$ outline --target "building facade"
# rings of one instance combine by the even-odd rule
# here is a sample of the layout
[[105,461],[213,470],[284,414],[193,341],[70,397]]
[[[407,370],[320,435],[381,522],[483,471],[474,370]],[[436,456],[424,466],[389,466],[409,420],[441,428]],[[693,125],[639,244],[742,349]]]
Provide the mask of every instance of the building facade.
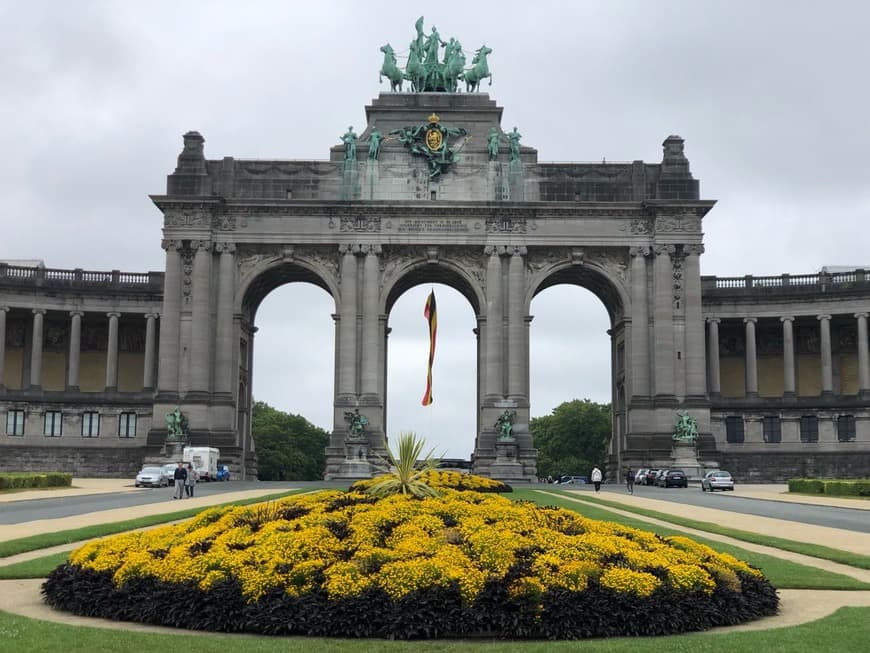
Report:
[[[704,219],[715,203],[702,199],[679,136],[665,138],[661,162],[569,164],[539,162],[536,151],[501,126],[502,108],[483,93],[383,93],[366,108],[367,127],[357,136],[351,128],[325,161],[207,159],[202,135],[189,131],[164,194],[151,196],[163,217],[164,272],[137,274],[0,265],[0,424],[0,469],[73,469],[80,474],[129,475],[144,459],[159,457],[167,435],[165,416],[178,405],[189,419],[191,443],[217,446],[240,475],[256,475],[256,457],[249,430],[257,307],[268,293],[287,282],[306,281],[325,289],[335,301],[335,378],[333,431],[327,453],[327,479],[369,476],[373,455],[382,451],[387,438],[386,373],[390,310],[400,295],[412,286],[435,282],[450,285],[465,296],[477,317],[477,429],[473,434],[475,472],[516,482],[535,479],[535,452],[529,431],[529,306],[536,293],[555,284],[576,284],[596,293],[610,315],[613,423],[611,466],[667,465],[672,459],[675,414],[686,410],[699,424],[697,452],[702,465],[728,467],[739,479],[777,480],[798,474],[866,474],[870,460],[870,380],[867,325],[870,283],[863,270],[813,275],[728,279],[700,276]],[[355,414],[366,417],[362,434],[348,427]],[[498,428],[504,415],[512,424],[507,434]]]

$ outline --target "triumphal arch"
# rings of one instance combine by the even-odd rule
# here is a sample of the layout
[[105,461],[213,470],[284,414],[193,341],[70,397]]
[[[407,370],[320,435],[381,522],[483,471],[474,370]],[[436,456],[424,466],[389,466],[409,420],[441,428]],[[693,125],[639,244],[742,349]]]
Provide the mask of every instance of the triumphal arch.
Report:
[[[665,137],[661,162],[545,163],[517,129],[502,125],[502,108],[478,87],[491,76],[486,45],[476,50],[469,67],[459,42],[421,33],[420,23],[404,71],[386,44],[382,71],[394,90],[380,93],[365,109],[366,123],[357,134],[351,125],[324,161],[209,159],[202,134],[189,132],[164,194],[151,197],[164,215],[165,287],[160,321],[158,378],[151,437],[159,440],[164,415],[178,405],[187,414],[194,437],[251,459],[249,408],[257,307],[269,292],[287,282],[306,281],[323,288],[334,299],[335,347],[334,425],[327,455],[326,478],[350,478],[371,475],[371,457],[384,447],[387,342],[390,312],[399,295],[415,285],[436,282],[452,286],[467,299],[477,319],[477,431],[467,435],[474,443],[474,470],[507,480],[535,479],[535,452],[529,431],[529,306],[537,292],[556,284],[574,284],[591,290],[607,309],[611,323],[614,456],[633,450],[669,449],[676,409],[690,409],[702,432],[710,433],[699,259],[703,251],[702,220],[714,202],[701,199],[679,136]],[[362,415],[366,428],[350,428],[346,413]]]
[[[257,476],[250,421],[257,308],[270,291],[293,280],[317,284],[333,297],[335,333],[333,422],[325,475],[333,480],[368,476],[388,434],[386,359],[391,310],[402,293],[417,284],[446,283],[461,292],[476,316],[477,429],[467,435],[477,473],[518,482],[535,478],[535,452],[528,428],[530,303],[535,294],[555,284],[577,284],[596,294],[610,315],[612,431],[609,466],[683,467],[692,478],[715,466],[729,469],[739,481],[782,481],[795,476],[861,477],[870,466],[870,267],[825,267],[815,273],[701,278],[702,222],[714,202],[702,200],[679,136],[666,137],[660,162],[546,163],[522,136],[522,126],[502,125],[502,109],[489,96],[491,47],[464,50],[458,40],[424,32],[421,18],[406,55],[384,43],[381,77],[390,87],[365,108],[365,126],[338,128],[327,161],[207,159],[202,135],[189,131],[164,194],[152,198],[163,214],[164,271],[136,272],[49,268],[42,261],[0,261],[0,471],[64,469],[80,476],[132,476],[143,462],[163,461],[180,444],[178,424],[187,443],[216,446],[237,479]],[[179,416],[172,431],[166,415]]]

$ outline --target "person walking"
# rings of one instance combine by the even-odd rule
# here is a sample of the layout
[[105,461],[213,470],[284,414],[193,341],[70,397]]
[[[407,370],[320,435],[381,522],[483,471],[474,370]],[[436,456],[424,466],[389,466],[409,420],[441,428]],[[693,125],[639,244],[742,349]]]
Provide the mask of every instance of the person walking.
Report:
[[187,476],[187,472],[180,460],[174,472],[174,490],[173,499],[183,499],[185,484]]
[[594,491],[599,493],[602,480],[602,472],[596,465],[591,472],[591,480],[594,485]]
[[628,491],[628,493],[633,495],[633,491],[635,479],[635,474],[630,465],[627,469],[625,480]]
[[188,498],[193,498],[195,485],[198,479],[198,474],[192,467],[191,463],[187,463],[185,486],[185,493]]

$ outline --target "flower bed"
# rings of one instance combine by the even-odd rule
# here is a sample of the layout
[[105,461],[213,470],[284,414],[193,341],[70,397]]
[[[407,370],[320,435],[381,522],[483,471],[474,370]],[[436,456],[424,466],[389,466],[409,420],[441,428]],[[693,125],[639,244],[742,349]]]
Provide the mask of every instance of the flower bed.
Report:
[[445,490],[441,496],[419,500],[400,495],[378,500],[365,494],[328,491],[253,506],[209,509],[186,523],[98,540],[76,550],[47,580],[42,590],[49,605],[79,614],[197,629],[288,635],[407,638],[471,636],[566,639],[628,635],[659,635],[733,624],[775,613],[779,602],[774,589],[759,571],[739,560],[683,537],[661,538],[652,533],[590,519],[566,510],[513,501],[497,495]]
[[[491,492],[504,493],[513,491],[511,486],[501,481],[481,476],[453,471],[429,470],[419,473],[418,480],[433,488],[442,489],[465,490],[479,492]],[[350,486],[349,491],[365,492],[378,483],[383,477],[378,477],[357,481]]]

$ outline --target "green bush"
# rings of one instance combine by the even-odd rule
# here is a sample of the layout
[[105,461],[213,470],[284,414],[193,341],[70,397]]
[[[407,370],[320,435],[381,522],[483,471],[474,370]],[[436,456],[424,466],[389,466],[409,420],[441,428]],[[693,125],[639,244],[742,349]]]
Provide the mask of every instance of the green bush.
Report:
[[790,492],[814,494],[823,494],[829,496],[855,496],[870,497],[870,479],[789,479],[788,484]]
[[790,479],[788,482],[789,491],[799,493],[809,493],[824,494],[824,482],[817,479],[809,479],[803,478],[801,479]]
[[41,488],[52,487],[70,487],[72,482],[72,475],[68,473],[53,472],[39,473],[0,473],[0,490]]

